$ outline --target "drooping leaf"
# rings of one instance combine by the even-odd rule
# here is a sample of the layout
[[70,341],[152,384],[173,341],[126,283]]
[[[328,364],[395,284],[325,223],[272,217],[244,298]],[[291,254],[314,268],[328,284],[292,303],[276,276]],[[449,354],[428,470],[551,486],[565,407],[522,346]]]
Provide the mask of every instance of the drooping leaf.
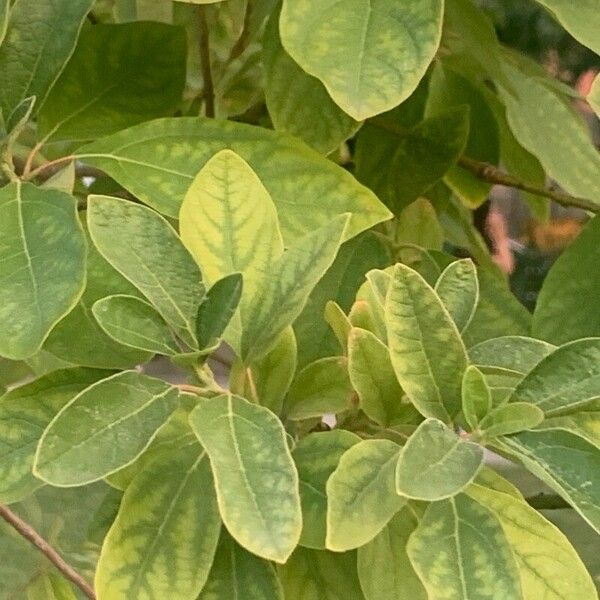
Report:
[[335,216],[345,212],[353,213],[352,221],[347,233],[348,238],[391,216],[389,212],[368,189],[359,184],[350,174],[291,137],[265,129],[222,120],[195,118],[178,118],[157,120],[133,127],[83,147],[78,155],[82,160],[103,170],[139,198],[169,216],[177,217],[182,200],[198,171],[215,153],[228,147],[249,163],[271,195],[277,208],[284,239],[288,242],[328,222]]
[[132,125],[158,117],[171,115],[180,102],[185,78],[185,35],[180,28],[158,22],[137,22],[121,24],[98,24],[93,27],[84,28],[73,56],[53,87],[39,114],[38,135],[45,140],[85,141],[113,133]]
[[43,484],[33,476],[32,469],[36,447],[42,433],[58,412],[74,397],[94,382],[106,376],[109,372],[100,370],[75,368],[56,371],[10,391],[0,398],[0,503],[12,503],[20,500]]
[[474,484],[465,491],[469,496],[493,512],[499,521],[517,561],[524,599],[546,598],[550,600],[568,600],[575,595],[582,600],[595,600],[598,596],[592,580],[581,560],[563,533],[524,501],[509,494]]
[[267,409],[252,404],[240,397],[229,395],[202,401],[190,415],[190,421],[193,429],[209,456],[214,476],[221,516],[228,530],[241,545],[258,556],[281,563],[285,562],[297,544],[300,536],[302,524],[300,500],[298,488],[298,475],[287,445],[285,431],[277,417]]
[[285,412],[288,419],[298,420],[322,416],[329,413],[338,413],[348,409],[352,404],[353,390],[348,374],[348,360],[344,357],[331,357],[320,359],[308,365],[297,374],[291,386],[285,402]]
[[82,228],[77,218],[75,198],[56,190],[38,188],[29,183],[14,182],[0,189],[0,355],[12,359],[25,359],[36,353],[54,326],[72,309],[83,292],[85,281],[86,244]]
[[353,446],[343,454],[336,469],[327,481],[327,526],[326,545],[328,549],[340,552],[359,547],[373,539],[406,502],[404,498],[399,497],[395,492],[394,473],[400,446],[388,440],[380,439],[363,441]]
[[[195,323],[198,307],[204,295],[204,290],[199,269],[175,232],[164,218],[152,210],[140,205],[114,198],[103,196],[91,196],[88,200],[88,226],[93,242],[104,258],[118,271],[142,292],[165,320],[184,341],[194,349],[196,345],[195,334]],[[165,261],[164,256],[170,257]]]
[[305,141],[308,145],[325,154],[332,152],[358,129],[359,123],[343,112],[333,101],[320,81],[303,71],[283,48],[279,36],[278,22],[280,11],[276,10],[271,16],[263,38],[263,58],[265,70],[265,96],[268,110],[275,129],[289,133]]
[[95,577],[95,589],[99,596],[117,600],[143,597],[182,600],[196,598],[208,578],[219,539],[221,524],[208,456],[196,440],[159,455],[136,475],[126,490],[120,505],[119,512],[104,541]]
[[386,299],[385,316],[388,334],[388,341],[392,363],[400,384],[413,403],[423,415],[446,421],[460,410],[462,376],[467,364],[466,352],[456,326],[435,292],[418,273],[402,264],[396,264],[393,279]]
[[415,500],[435,501],[455,496],[473,480],[481,468],[484,458],[483,447],[478,444],[462,439],[443,423],[435,419],[427,419],[417,429],[400,451],[396,469],[396,490],[398,494]]
[[372,541],[358,549],[358,573],[362,589],[365,595],[366,600],[379,600],[384,598],[388,600],[427,600],[427,594],[421,582],[415,572],[407,554],[406,547],[409,537],[418,525],[418,519],[411,506],[407,504]]
[[221,536],[208,579],[197,600],[221,600],[227,598],[237,598],[247,600],[283,600],[283,592],[274,568],[269,562],[252,554],[237,544],[226,531],[222,530]]
[[327,481],[336,468],[342,455],[350,448],[360,442],[360,437],[348,431],[335,429],[330,432],[322,432],[312,433],[300,440],[292,453],[299,475],[303,522],[302,534],[300,538],[300,545],[316,549],[325,549],[326,531],[327,503],[326,487]]
[[479,300],[479,284],[474,264],[469,258],[452,262],[444,271],[436,283],[435,290],[461,333],[467,328],[473,317]]
[[478,428],[479,424],[490,411],[492,407],[492,399],[490,390],[481,371],[476,366],[470,365],[466,370],[463,377],[462,388],[462,408],[465,419],[473,431]]
[[270,265],[268,276],[247,305],[242,306],[242,322],[248,324],[243,328],[241,357],[247,362],[265,355],[273,346],[280,333],[300,315],[313,289],[333,262],[344,237],[349,219],[348,214],[333,218],[330,223],[305,236],[286,249],[282,256]]
[[344,111],[357,120],[362,120],[395,107],[412,94],[433,58],[440,41],[443,7],[441,0],[412,0],[400,8],[390,1],[379,2],[374,5],[365,0],[348,5],[331,0],[325,3],[312,0],[293,2],[284,1],[280,22],[280,29],[283,45],[292,57],[305,71],[321,80],[334,100]]
[[521,585],[517,563],[499,521],[492,512],[468,497],[462,494],[455,498],[431,504],[408,542],[407,550],[410,561],[427,591],[429,600],[441,600],[448,598],[459,600],[494,600],[498,598],[522,598]]
[[94,0],[19,0],[10,11],[6,34],[0,49],[0,109],[6,120],[23,99],[32,96],[36,97],[36,110],[42,105],[50,89],[60,74],[73,51],[83,21]]
[[133,296],[121,295],[114,295],[103,298],[93,305],[92,310],[94,316],[105,333],[121,344],[157,354],[170,355],[177,355],[180,351],[168,326],[152,306],[143,300]]
[[49,424],[39,441],[34,462],[34,474],[44,481],[59,487],[79,486],[98,480],[132,462],[146,449],[159,429],[175,409],[178,402],[178,391],[169,384],[134,371],[125,371],[93,384],[76,396],[59,411]]
[[287,563],[279,569],[280,576],[286,600],[364,600],[356,570],[356,552],[336,553],[309,549],[298,547]]
[[[600,335],[600,311],[596,310],[600,300],[600,278],[597,267],[600,256],[600,218],[594,218],[585,227],[578,236],[561,255],[553,265],[545,279],[538,298],[532,322],[532,334],[554,344],[560,344],[580,338]],[[582,297],[586,298],[585,303],[580,302]]]
[[484,437],[490,438],[513,434],[522,431],[532,429],[541,423],[544,419],[544,414],[542,410],[536,406],[523,402],[512,402],[498,407],[497,407],[482,420],[479,427]]
[[510,402],[528,402],[534,404],[547,415],[555,415],[582,408],[600,398],[600,338],[589,338],[571,342],[560,347],[548,355],[538,363],[518,385],[510,397]]

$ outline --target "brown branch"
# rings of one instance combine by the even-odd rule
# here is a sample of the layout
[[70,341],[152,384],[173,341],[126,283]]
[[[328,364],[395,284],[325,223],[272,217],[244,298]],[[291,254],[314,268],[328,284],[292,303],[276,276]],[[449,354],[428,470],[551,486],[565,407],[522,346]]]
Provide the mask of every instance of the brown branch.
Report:
[[241,55],[247,47],[250,40],[250,23],[254,6],[253,5],[253,0],[248,0],[247,3],[242,29],[239,37],[231,49],[227,62],[230,63]]
[[465,169],[471,172],[481,179],[489,183],[510,187],[552,200],[565,207],[574,207],[595,213],[600,212],[600,205],[587,199],[576,197],[561,191],[538,187],[527,183],[509,174],[503,172],[492,165],[487,163],[474,160],[464,156],[459,159],[458,164]]
[[206,7],[202,5],[198,5],[198,18],[200,33],[200,57],[202,74],[204,87],[203,92],[203,96],[205,103],[205,113],[207,117],[215,118],[215,96],[214,87],[211,64],[210,51],[209,30],[206,15]]
[[[63,163],[66,163],[76,159],[75,155],[68,155],[45,163],[23,175],[22,180],[29,181],[40,176],[40,174],[45,173],[46,180],[48,178],[64,167]],[[45,172],[49,170],[49,175]]]
[[529,505],[537,510],[571,509],[573,507],[561,497],[559,495],[543,493],[540,493],[534,496],[526,498],[526,500]]
[[0,506],[0,516],[10,525],[23,537],[32,544],[68,579],[73,583],[90,599],[95,600],[96,596],[92,587],[74,568],[70,566],[44,538],[27,523],[10,510],[7,506]]

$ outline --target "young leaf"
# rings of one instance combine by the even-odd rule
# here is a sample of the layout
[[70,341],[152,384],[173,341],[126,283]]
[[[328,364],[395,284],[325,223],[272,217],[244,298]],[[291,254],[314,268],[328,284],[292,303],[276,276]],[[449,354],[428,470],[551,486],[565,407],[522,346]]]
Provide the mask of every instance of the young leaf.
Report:
[[153,353],[153,354],[174,355],[179,353],[180,351],[168,326],[152,306],[142,299],[133,296],[121,295],[112,295],[99,300],[93,305],[92,310],[94,316],[105,333],[121,344]]
[[287,242],[327,223],[334,217],[344,212],[350,212],[354,215],[347,233],[348,238],[392,216],[372,192],[358,183],[349,173],[309,148],[299,141],[280,133],[231,121],[196,118],[178,118],[151,121],[128,129],[83,147],[78,156],[87,163],[100,168],[140,199],[169,216],[177,217],[181,201],[199,169],[218,151],[229,148],[249,163],[271,195],[277,208],[283,235]]
[[272,347],[280,333],[297,318],[302,311],[311,292],[332,263],[343,240],[349,219],[349,215],[341,215],[332,219],[330,223],[297,241],[271,266],[268,277],[254,295],[248,305],[242,306],[242,322],[246,324],[242,336],[242,357],[246,363],[265,355]]
[[0,356],[17,360],[30,357],[37,352],[53,327],[72,310],[82,293],[85,285],[86,244],[82,228],[77,218],[75,198],[56,190],[38,188],[31,184],[18,181],[0,189]]
[[160,454],[136,475],[126,490],[120,505],[119,512],[104,541],[95,576],[95,587],[99,596],[119,600],[144,597],[183,600],[196,598],[208,578],[217,546],[221,524],[208,457],[196,440]]
[[327,510],[327,528],[326,547],[339,553],[362,545],[372,540],[407,501],[396,494],[394,483],[394,472],[400,446],[388,440],[364,440],[355,445],[343,454],[336,469],[329,478],[326,485],[328,505]]
[[451,262],[442,273],[435,286],[435,290],[461,333],[467,328],[473,317],[479,300],[479,284],[474,263],[470,258]]
[[19,0],[10,11],[5,39],[0,48],[0,111],[8,121],[12,112],[24,98],[36,96],[36,108],[42,106],[47,95],[72,53],[81,27],[87,13],[93,4],[93,0]]
[[118,131],[132,125],[158,117],[171,115],[181,100],[185,79],[185,35],[181,29],[167,24],[151,22],[116,24],[98,24],[83,30],[72,58],[53,87],[39,113],[38,135],[45,140],[66,140],[78,142],[89,140]]
[[307,366],[298,373],[291,386],[285,402],[285,411],[288,419],[298,420],[322,416],[329,413],[339,413],[351,407],[353,392],[348,373],[348,363],[345,357],[330,357],[315,361]]
[[[333,1],[322,3],[312,0],[297,2],[286,0],[283,5],[280,22],[280,29],[283,45],[292,57],[305,71],[321,80],[334,100],[344,111],[357,120],[362,120],[395,107],[412,94],[433,58],[440,42],[443,8],[442,0],[412,0],[401,9],[390,0],[371,5],[367,0],[363,0],[351,6]],[[334,27],[325,25],[334,23]]]
[[523,598],[517,563],[499,521],[492,512],[463,494],[455,498],[431,504],[408,542],[407,551],[412,564],[427,591],[429,600],[441,600],[448,598],[459,600],[489,600],[503,598]]
[[20,500],[43,484],[33,476],[32,469],[36,447],[41,435],[55,415],[74,397],[94,382],[106,376],[109,372],[100,370],[76,368],[56,371],[14,389],[0,397],[0,502],[9,504]]
[[272,565],[265,560],[257,557],[241,547],[223,529],[208,579],[197,600],[222,600],[226,598],[250,600],[283,600],[283,592],[275,571]]
[[524,598],[547,598],[551,600],[570,600],[575,593],[580,600],[595,600],[597,596],[595,585],[578,555],[562,532],[523,500],[497,490],[473,484],[465,491],[469,496],[493,512],[499,521],[517,561]]
[[252,404],[240,397],[229,395],[203,401],[191,412],[190,421],[193,429],[209,456],[214,476],[221,516],[229,532],[242,546],[258,556],[281,563],[285,562],[297,544],[301,533],[302,521],[297,472],[288,448],[285,433],[280,421],[267,409]]
[[396,378],[388,349],[374,334],[366,330],[358,328],[353,328],[348,339],[349,353],[348,370],[351,382],[359,397],[360,406],[367,416],[384,427],[392,425],[403,417],[406,406],[402,402],[403,392]]
[[510,398],[510,402],[528,402],[537,406],[547,415],[554,415],[573,411],[575,409],[580,409],[600,398],[600,338],[590,338],[575,341],[560,347],[540,361],[517,386]]
[[478,428],[479,424],[490,411],[492,407],[492,399],[490,390],[481,371],[476,367],[471,365],[466,370],[463,377],[462,388],[462,408],[465,419],[473,431]]
[[406,552],[406,548],[409,537],[418,525],[418,519],[411,505],[406,505],[372,541],[358,549],[358,573],[362,589],[367,600],[428,600],[428,596],[421,582],[415,572]]
[[120,199],[103,196],[90,196],[88,200],[88,226],[94,244],[106,260],[141,291],[166,321],[185,342],[192,347],[196,347],[195,332],[195,323],[198,307],[204,295],[204,290],[199,269],[175,232],[164,218],[149,208]]
[[479,428],[485,438],[490,438],[513,434],[525,430],[532,429],[541,423],[544,419],[544,412],[532,404],[519,402],[513,402],[496,408],[485,417],[480,423]]
[[300,538],[300,545],[316,549],[325,549],[327,508],[326,483],[337,467],[341,457],[348,449],[360,442],[360,437],[348,431],[335,429],[329,432],[312,433],[301,439],[292,452],[293,457],[299,474],[300,484],[300,491],[303,519],[302,534]]
[[476,476],[483,464],[484,457],[483,448],[478,444],[461,439],[443,423],[435,419],[427,419],[417,429],[400,451],[396,467],[396,490],[398,494],[415,500],[436,501],[454,496],[467,486]]
[[462,377],[467,365],[466,352],[456,326],[434,291],[417,272],[401,264],[396,264],[393,279],[386,299],[385,316],[388,334],[388,342],[392,363],[400,384],[418,410],[425,416],[438,418],[446,422],[460,410],[461,387]]
[[333,332],[345,357],[348,353],[348,339],[352,326],[348,316],[344,312],[340,306],[335,301],[328,301],[325,306],[324,316],[325,320]]
[[96,481],[134,461],[148,446],[160,428],[177,406],[179,394],[177,390],[167,383],[133,371],[124,371],[93,384],[77,395],[59,411],[46,428],[38,444],[33,469],[35,475],[44,481],[58,487],[80,486]]
[[196,333],[199,349],[209,348],[217,343],[235,314],[242,295],[243,279],[241,273],[232,273],[217,281],[207,292],[206,296],[200,304],[196,321]]

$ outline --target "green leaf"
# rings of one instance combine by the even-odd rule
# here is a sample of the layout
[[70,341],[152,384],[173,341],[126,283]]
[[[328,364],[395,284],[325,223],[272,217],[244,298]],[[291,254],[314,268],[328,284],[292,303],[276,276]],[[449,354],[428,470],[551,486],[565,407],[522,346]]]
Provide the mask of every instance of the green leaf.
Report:
[[284,238],[288,242],[328,222],[335,216],[350,211],[353,215],[347,234],[348,238],[391,216],[389,212],[368,189],[359,184],[349,173],[293,138],[262,128],[221,120],[197,118],[177,118],[157,120],[130,128],[84,147],[78,156],[85,162],[102,169],[137,197],[169,216],[177,217],[181,202],[199,169],[218,151],[229,148],[246,160],[263,183],[276,205]]
[[4,40],[7,31],[9,20],[10,11],[11,5],[10,0],[0,0],[0,46]]
[[[560,344],[584,337],[600,336],[600,312],[596,308],[600,302],[600,276],[597,269],[600,259],[600,218],[596,217],[589,222],[553,265],[545,279],[537,301],[532,324],[532,335],[556,344]],[[587,302],[580,302],[584,296]]]
[[95,577],[95,589],[99,596],[116,600],[146,597],[184,600],[197,597],[207,580],[219,539],[221,524],[208,455],[193,438],[192,442],[160,454],[137,474],[125,492],[117,516],[104,541]]
[[418,410],[424,415],[446,421],[460,410],[461,387],[462,377],[467,365],[466,352],[456,326],[436,293],[417,272],[401,264],[397,264],[394,269],[393,279],[386,300],[385,316],[388,333],[388,342],[392,363],[400,384]]
[[88,200],[88,226],[93,242],[102,255],[112,266],[141,291],[176,333],[192,348],[196,347],[195,332],[195,322],[199,305],[204,295],[204,290],[199,269],[175,232],[164,218],[149,208],[120,199],[103,196],[90,196]]
[[125,371],[92,384],[66,404],[51,421],[41,437],[36,453],[33,470],[35,475],[44,481],[58,487],[66,487],[84,485],[102,478],[134,461],[149,445],[157,432],[177,406],[179,395],[177,390],[167,383],[133,371]]
[[353,328],[348,339],[349,356],[348,369],[351,382],[359,397],[361,408],[370,419],[385,427],[400,421],[406,412],[406,405],[402,403],[403,392],[396,378],[388,349],[372,332],[358,328]]
[[600,15],[596,0],[588,0],[584,2],[573,4],[567,0],[536,0],[541,4],[550,10],[551,12],[572,36],[587,47],[593,50],[596,54],[600,54],[600,42],[598,38],[598,31],[600,28]]
[[288,562],[279,569],[281,579],[285,594],[285,600],[364,600],[356,570],[356,552],[348,552],[342,554],[324,551],[312,550],[298,547]]
[[513,434],[525,430],[532,429],[541,423],[544,419],[544,414],[542,410],[532,404],[521,402],[512,402],[512,403],[497,407],[484,418],[481,422],[479,428],[484,438],[490,438]]
[[418,519],[411,505],[406,505],[372,541],[358,549],[358,573],[362,589],[367,600],[427,600],[427,594],[421,582],[417,576],[410,562],[406,551],[406,547],[409,537],[418,525]]
[[396,490],[398,494],[415,500],[436,501],[451,497],[457,494],[472,482],[482,466],[484,458],[483,448],[478,444],[464,440],[456,434],[443,423],[435,419],[426,419],[417,429],[400,451],[396,467]]
[[580,600],[595,600],[598,596],[592,580],[581,560],[563,533],[523,500],[502,492],[474,484],[465,492],[473,499],[493,512],[498,519],[514,554],[519,568],[523,597],[528,599],[545,598],[549,600],[570,600],[575,592]]
[[407,551],[412,564],[427,591],[429,600],[442,600],[448,598],[459,600],[495,600],[501,598],[522,598],[521,588],[517,563],[499,521],[493,513],[465,495],[460,495],[449,500],[431,504],[408,542]]
[[474,316],[479,299],[479,284],[474,263],[470,258],[451,262],[442,273],[435,286],[435,290],[461,333],[467,328]]
[[324,318],[334,334],[336,338],[344,356],[347,356],[348,352],[348,339],[352,326],[349,318],[338,304],[332,301],[328,301],[325,306]]
[[53,327],[73,309],[84,289],[85,274],[86,244],[81,226],[77,218],[75,198],[56,190],[38,188],[28,183],[14,182],[0,189],[0,356],[17,360],[30,357],[37,352]]
[[600,411],[597,410],[588,412],[579,412],[564,416],[546,419],[539,425],[538,429],[550,430],[555,429],[565,430],[578,436],[600,449]]
[[338,413],[350,408],[352,404],[353,390],[348,374],[348,360],[344,357],[331,357],[320,359],[308,365],[297,374],[291,386],[285,402],[285,412],[288,419],[298,420],[322,416],[329,413]]
[[327,528],[326,547],[339,553],[362,545],[374,538],[407,501],[396,494],[394,483],[394,472],[400,446],[388,440],[380,439],[363,441],[353,446],[343,454],[336,469],[329,478],[326,485],[328,505],[327,510]]
[[20,500],[43,484],[33,476],[32,469],[36,447],[42,433],[58,412],[74,397],[93,383],[107,375],[107,371],[77,368],[56,371],[12,390],[0,397],[0,503],[12,503]]
[[285,562],[297,544],[301,533],[302,522],[297,472],[287,445],[285,433],[280,421],[268,409],[254,405],[240,397],[229,395],[202,401],[189,416],[192,427],[209,456],[214,476],[221,516],[228,530],[241,545],[258,556],[281,563]]
[[492,399],[490,390],[482,373],[477,367],[470,365],[466,370],[463,377],[462,386],[462,407],[464,418],[473,431],[478,428],[479,424],[490,411],[492,407]]
[[150,304],[134,296],[120,295],[112,295],[97,301],[93,306],[91,311],[105,333],[121,344],[150,352],[154,354],[173,355],[178,354],[180,351],[168,326]]
[[10,11],[6,34],[0,49],[0,109],[6,120],[23,99],[32,96],[37,97],[36,108],[40,107],[73,51],[81,27],[87,13],[93,4],[93,0],[21,0],[15,3]]
[[596,113],[596,114],[600,116],[600,76],[597,75],[595,79],[591,89],[586,99],[589,104],[593,109]]
[[279,38],[278,22],[280,11],[276,10],[271,16],[263,37],[263,57],[265,72],[265,96],[268,110],[275,129],[286,132],[299,138],[318,151],[324,154],[332,152],[358,129],[359,123],[343,112],[333,101],[320,81],[316,78],[309,75],[299,67],[284,49]]
[[510,402],[528,402],[534,404],[547,415],[554,415],[580,409],[600,398],[600,338],[590,338],[571,342],[560,347],[540,361],[519,384],[510,397]]
[[301,313],[311,292],[333,262],[341,244],[349,221],[349,215],[341,215],[332,219],[330,223],[305,236],[286,249],[282,256],[270,265],[268,275],[247,306],[242,306],[242,322],[247,324],[242,332],[242,358],[247,362],[263,356],[272,348],[277,338],[286,327],[292,324]]
[[157,22],[138,22],[122,24],[98,24],[93,27],[84,28],[74,54],[51,91],[39,114],[39,137],[45,140],[64,140],[80,142],[110,134],[135,124],[155,118],[172,114],[180,101],[185,79],[185,36],[182,29]]
[[397,219],[395,242],[398,244],[414,245],[428,249],[441,250],[444,242],[444,232],[437,218],[436,213],[430,202],[424,198],[418,198],[413,201],[400,212]]
[[70,161],[66,167],[55,173],[40,185],[43,188],[50,188],[59,190],[69,194],[73,194],[76,176],[74,161]]
[[525,432],[509,437],[494,441],[494,445],[518,458],[526,468],[552,488],[569,502],[573,507],[596,531],[600,533],[600,481],[597,476],[600,471],[600,450],[582,438],[567,431],[559,430],[542,430]]
[[400,8],[391,0],[386,0],[373,5],[366,0],[358,1],[351,6],[331,0],[325,3],[312,0],[297,2],[286,0],[283,5],[280,22],[280,29],[283,45],[292,57],[305,71],[321,80],[336,103],[356,120],[362,120],[395,107],[413,93],[434,56],[440,42],[443,8],[442,0],[411,0]]
[[237,598],[247,600],[283,600],[283,592],[275,571],[271,564],[243,549],[224,530],[222,532],[208,580],[197,600],[223,600],[227,598]]
[[217,281],[207,292],[206,296],[199,306],[196,322],[196,333],[199,349],[209,348],[218,342],[234,315],[241,298],[243,286],[243,276],[239,273],[232,273]]
[[312,433],[301,439],[292,452],[293,457],[299,474],[300,484],[300,492],[303,520],[302,534],[300,538],[300,545],[316,549],[325,549],[327,506],[326,483],[337,467],[341,457],[348,449],[360,442],[360,437],[348,431],[335,429],[329,432]]

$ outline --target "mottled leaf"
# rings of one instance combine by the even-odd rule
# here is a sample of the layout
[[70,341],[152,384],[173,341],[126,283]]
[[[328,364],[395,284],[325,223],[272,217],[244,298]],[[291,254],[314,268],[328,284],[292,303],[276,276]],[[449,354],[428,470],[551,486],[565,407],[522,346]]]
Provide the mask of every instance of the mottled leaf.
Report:
[[463,259],[451,263],[442,273],[435,286],[435,290],[461,333],[467,328],[473,317],[479,300],[479,284],[474,263],[469,259]]
[[490,411],[492,407],[492,399],[490,390],[482,373],[477,367],[470,365],[466,370],[463,377],[462,388],[462,407],[464,418],[473,431],[478,428],[479,424]]
[[517,433],[524,430],[532,429],[541,423],[544,419],[544,414],[542,410],[531,404],[523,402],[513,402],[498,407],[488,414],[481,422],[479,427],[484,438],[490,438]]

